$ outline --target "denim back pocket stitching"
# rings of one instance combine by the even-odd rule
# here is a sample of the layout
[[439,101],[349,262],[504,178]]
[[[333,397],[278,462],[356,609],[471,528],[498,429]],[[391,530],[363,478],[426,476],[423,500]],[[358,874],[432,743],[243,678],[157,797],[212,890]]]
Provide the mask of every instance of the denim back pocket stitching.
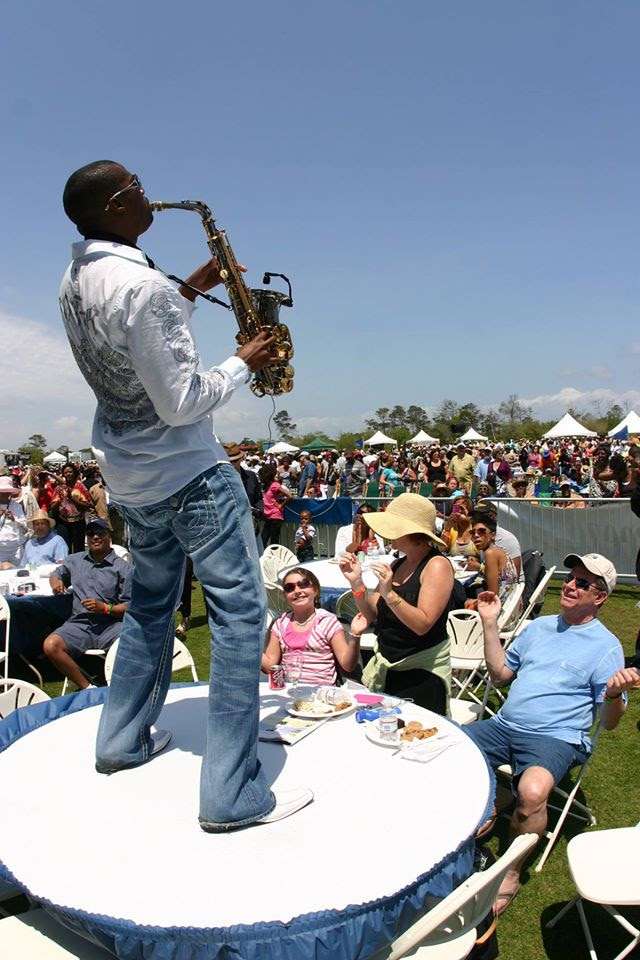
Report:
[[187,553],[191,550],[198,549],[219,532],[218,516],[214,496],[206,482],[202,482],[188,491],[183,499],[174,518],[173,527],[175,533]]

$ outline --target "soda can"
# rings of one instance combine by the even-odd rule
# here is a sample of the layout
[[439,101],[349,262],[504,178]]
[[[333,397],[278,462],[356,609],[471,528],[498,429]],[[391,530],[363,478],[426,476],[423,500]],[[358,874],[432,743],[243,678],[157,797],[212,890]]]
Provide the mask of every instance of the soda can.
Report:
[[275,690],[281,690],[285,688],[285,674],[284,669],[280,663],[271,667],[269,671],[269,688]]

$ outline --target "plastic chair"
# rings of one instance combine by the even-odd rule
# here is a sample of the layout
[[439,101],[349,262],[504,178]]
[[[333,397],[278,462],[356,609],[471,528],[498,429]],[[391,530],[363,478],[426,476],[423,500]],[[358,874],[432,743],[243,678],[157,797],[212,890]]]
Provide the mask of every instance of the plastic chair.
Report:
[[130,552],[124,546],[117,544],[112,543],[111,547],[115,554],[128,562],[132,562]]
[[[186,646],[178,637],[174,637],[174,642],[172,662],[172,674],[183,669],[190,669],[192,674],[193,681],[197,683],[198,677],[194,661],[191,654]],[[104,672],[107,683],[109,685],[112,674],[119,640],[115,640],[109,649],[106,656]]]
[[509,625],[517,615],[517,610],[523,595],[525,586],[523,582],[519,582],[511,588],[502,606],[498,619],[498,627],[500,631],[508,629]]
[[271,544],[264,551],[260,559],[260,565],[265,585],[274,585],[278,584],[278,573],[288,567],[294,566],[298,563],[296,555],[285,546],[278,544]]
[[265,584],[268,610],[268,627],[283,613],[287,612],[289,608],[286,601],[286,596],[282,587],[277,583]]
[[[99,648],[91,648],[84,651],[83,656],[91,656],[106,659],[107,651],[103,649]],[[64,679],[61,695],[62,697],[66,694],[69,683],[67,676]]]
[[[485,711],[493,712],[487,708],[488,689],[481,701],[477,695],[480,683],[473,690],[471,685],[480,670],[485,671],[484,650],[484,634],[481,619],[477,611],[463,609],[451,610],[447,619],[447,633],[450,643],[453,695],[450,701],[450,710],[452,717],[457,723],[466,724],[481,718]],[[473,702],[461,699],[467,693]],[[462,679],[458,674],[467,674]]]
[[424,481],[419,484],[418,491],[417,491],[419,495],[427,498],[432,496],[433,490],[433,483]]
[[[358,611],[357,605],[353,596],[351,590],[347,590],[337,599],[335,610],[336,616],[340,622],[348,628],[353,618]],[[368,630],[360,637],[360,649],[372,651],[377,638],[374,630]]]
[[[570,872],[579,895],[564,906],[559,913],[545,925],[550,929],[575,903],[587,944],[591,960],[598,960],[583,906],[583,899],[600,905],[628,932],[632,934],[633,939],[613,960],[620,960],[628,956],[640,942],[640,931],[621,915],[616,906],[640,906],[640,886],[638,882],[637,864],[640,857],[640,823],[635,827],[604,830],[582,834],[570,839],[567,848],[567,855]],[[603,868],[607,863],[615,863],[614,869]]]
[[42,690],[34,685],[22,680],[7,678],[0,681],[0,719],[4,719],[16,710],[37,703],[46,701],[51,698]]
[[545,574],[540,582],[533,592],[526,607],[523,611],[515,626],[510,630],[501,630],[500,634],[500,638],[506,648],[519,634],[529,622],[529,618],[534,609],[541,601],[546,591],[548,584],[556,569],[556,566],[552,566]]
[[[508,850],[488,869],[474,874],[412,925],[409,929],[381,951],[377,952],[371,960],[398,960],[409,955],[416,960],[462,960],[468,956],[476,942],[476,928],[490,912],[503,879],[508,869],[534,847],[538,840],[537,834],[526,834],[515,838]],[[481,940],[487,940],[495,928],[495,920]]]
[[[593,732],[591,753],[580,767],[571,790],[567,792],[557,785],[553,787],[550,796],[556,795],[565,802],[560,806],[548,801],[547,808],[559,812],[559,816],[553,831],[546,830],[544,835],[547,839],[543,852],[535,867],[536,874],[541,872],[555,844],[567,817],[570,816],[592,826],[596,825],[596,819],[591,809],[586,805],[575,799],[588,765],[594,753],[601,731],[600,722],[598,718]],[[508,777],[513,777],[511,766],[506,764],[498,767],[498,772]],[[574,812],[574,808],[579,812]]]
[[27,960],[113,960],[113,955],[59,924],[42,909],[36,908],[19,915],[0,920],[0,956],[9,960],[20,958]]
[[5,622],[5,636],[4,649],[0,651],[0,666],[4,675],[4,679],[8,680],[9,650],[11,611],[4,597],[0,595],[0,623]]

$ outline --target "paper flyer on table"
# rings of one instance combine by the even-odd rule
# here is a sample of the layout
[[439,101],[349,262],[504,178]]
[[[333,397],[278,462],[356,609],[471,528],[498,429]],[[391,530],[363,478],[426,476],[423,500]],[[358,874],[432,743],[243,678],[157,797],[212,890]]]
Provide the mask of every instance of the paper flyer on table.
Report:
[[293,745],[326,723],[329,718],[317,719],[303,719],[290,716],[284,709],[278,711],[260,720],[259,727],[259,740],[266,742],[281,742],[289,745]]

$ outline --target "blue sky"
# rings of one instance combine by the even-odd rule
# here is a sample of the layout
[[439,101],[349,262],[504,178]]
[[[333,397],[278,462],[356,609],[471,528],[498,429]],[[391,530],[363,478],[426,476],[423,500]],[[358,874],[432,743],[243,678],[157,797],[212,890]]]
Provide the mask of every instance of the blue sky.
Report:
[[[554,2],[358,2],[221,4],[112,1],[107,5],[21,1],[3,10],[3,238],[0,313],[4,333],[0,364],[4,416],[0,446],[10,446],[38,429],[54,443],[82,444],[88,441],[93,405],[64,340],[57,310],[57,289],[75,233],[59,202],[69,172],[94,158],[114,158],[140,174],[150,196],[163,199],[201,198],[211,205],[255,284],[265,269],[286,272],[294,282],[295,308],[284,312],[295,337],[295,392],[278,401],[303,428],[333,431],[357,425],[378,405],[418,403],[433,409],[444,396],[493,406],[515,391],[543,415],[615,400],[640,405],[637,243],[640,187],[637,43],[640,9],[636,3]],[[197,217],[166,212],[140,242],[158,263],[180,274],[205,259],[206,249]],[[271,404],[244,391],[214,419],[224,439],[264,434]],[[203,360],[214,364],[234,350],[235,321],[223,311],[203,304],[193,318]]]

